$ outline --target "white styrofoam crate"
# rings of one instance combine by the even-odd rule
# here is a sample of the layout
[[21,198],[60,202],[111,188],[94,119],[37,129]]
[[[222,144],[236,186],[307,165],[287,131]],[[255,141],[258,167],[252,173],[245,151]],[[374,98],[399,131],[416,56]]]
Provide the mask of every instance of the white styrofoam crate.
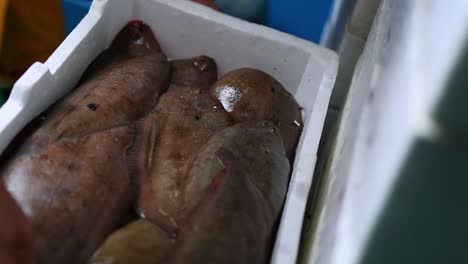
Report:
[[272,263],[293,263],[296,259],[305,209],[316,161],[316,155],[330,96],[336,77],[338,65],[338,59],[335,53],[312,43],[265,27],[243,21],[217,12],[205,7],[184,0],[94,0],[90,11],[75,29],[44,64],[36,63],[17,81],[7,102],[0,110],[0,152],[2,152],[12,139],[26,124],[73,88],[90,62],[109,45],[120,29],[130,20],[139,19],[151,26],[158,38],[165,53],[172,59],[207,55],[212,57],[217,61],[220,74],[241,67],[250,67],[262,70],[270,74],[280,81],[295,97],[303,108],[304,128],[298,147],[287,197],[273,253]]
[[[368,38],[364,51],[357,63],[353,78],[343,111],[334,147],[330,158],[327,178],[329,183],[323,191],[324,195],[320,211],[316,211],[318,220],[311,247],[311,256],[307,263],[326,264],[358,263],[359,254],[361,254],[365,235],[371,228],[369,217],[370,212],[363,209],[364,205],[375,204],[383,194],[377,194],[368,186],[372,183],[389,184],[380,174],[374,174],[372,179],[363,166],[367,169],[372,166],[372,161],[367,152],[369,147],[376,140],[369,136],[375,129],[376,124],[386,123],[391,124],[392,119],[388,118],[376,119],[377,108],[389,107],[390,98],[381,95],[383,91],[384,79],[389,73],[388,63],[391,51],[389,47],[394,47],[393,51],[399,48],[404,48],[402,43],[398,47],[399,34],[388,34],[391,27],[395,27],[395,20],[398,22],[397,28],[404,28],[407,19],[396,19],[391,17],[391,1],[383,0]],[[386,149],[399,148],[400,144],[388,140]],[[402,133],[389,125],[388,132],[397,135]],[[400,98],[407,96],[400,90],[408,90],[407,85],[398,90]],[[407,109],[400,105],[400,112],[404,113]],[[399,14],[406,14],[400,8]],[[357,164],[357,159],[361,159],[361,164]],[[394,84],[400,84],[396,78]],[[379,98],[378,104],[376,100],[377,94]],[[383,157],[389,157],[387,152]],[[392,163],[387,159],[388,164]]]
[[[468,2],[464,0],[451,1],[449,6],[445,0],[418,1],[396,0],[382,0],[364,50],[356,69],[341,119],[340,126],[330,162],[327,175],[329,183],[324,191],[323,203],[317,214],[318,222],[310,248],[311,252],[307,263],[319,264],[366,263],[391,263],[429,263],[427,259],[432,259],[431,263],[466,263],[462,261],[449,261],[461,256],[452,253],[459,248],[464,249],[463,239],[449,238],[451,232],[446,232],[445,225],[449,226],[452,211],[463,212],[464,207],[458,207],[450,201],[459,200],[464,201],[464,196],[458,195],[455,185],[460,183],[452,174],[459,173],[460,167],[453,168],[440,161],[447,157],[454,160],[453,164],[457,164],[456,159],[444,148],[437,149],[439,156],[423,153],[438,158],[423,159],[428,170],[438,166],[448,169],[437,177],[448,183],[442,187],[432,184],[435,190],[444,188],[457,194],[454,198],[443,198],[438,191],[426,193],[425,187],[434,182],[430,171],[407,170],[412,166],[405,167],[410,157],[414,155],[420,141],[429,142],[435,146],[456,146],[466,152],[463,143],[456,137],[450,139],[450,130],[437,123],[433,115],[456,67],[464,66],[459,62],[467,45],[468,13]],[[422,219],[427,213],[427,208],[409,213],[407,209],[414,208],[415,203],[421,208],[428,203],[432,216],[443,215],[447,222],[443,223],[431,218]],[[411,185],[397,185],[408,171],[412,174]],[[461,223],[455,229],[457,234],[465,234],[464,218],[460,218],[454,223]],[[434,235],[434,229],[440,229],[447,237]],[[401,206],[389,207],[395,197]],[[446,212],[441,212],[437,202],[448,208]],[[438,254],[443,255],[445,262],[436,261]],[[464,83],[458,83],[461,91],[466,90]],[[400,244],[412,246],[403,250]],[[465,158],[459,153],[457,159]],[[410,257],[404,254],[410,250]]]
[[325,26],[321,40],[321,45],[336,50],[341,46],[344,38],[346,38],[346,33],[354,36],[363,40],[366,40],[369,33],[376,13],[380,4],[381,0],[334,0],[334,3],[331,15]]
[[331,99],[330,105],[336,109],[343,109],[346,98],[348,94],[357,61],[363,51],[373,21],[381,0],[335,0],[332,13],[322,35],[321,45],[336,51],[339,55],[340,59],[340,66],[336,83]]

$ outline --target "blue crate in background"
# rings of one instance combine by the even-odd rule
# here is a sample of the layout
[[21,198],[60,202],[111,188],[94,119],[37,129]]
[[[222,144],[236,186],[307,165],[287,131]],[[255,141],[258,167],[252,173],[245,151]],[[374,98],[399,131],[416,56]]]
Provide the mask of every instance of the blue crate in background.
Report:
[[[269,0],[267,4],[267,12],[264,21],[266,25],[279,30],[314,42],[319,44],[325,23],[328,19],[334,0],[297,0],[293,1],[287,0]],[[68,35],[81,20],[87,12],[91,4],[91,0],[62,0],[66,19],[65,29]]]
[[65,30],[67,36],[78,24],[87,13],[91,5],[92,0],[62,0],[62,6],[64,11],[65,17]]
[[320,43],[321,36],[325,25],[331,13],[334,2],[334,0],[269,0],[267,15],[265,23],[268,26],[311,41],[316,43]]

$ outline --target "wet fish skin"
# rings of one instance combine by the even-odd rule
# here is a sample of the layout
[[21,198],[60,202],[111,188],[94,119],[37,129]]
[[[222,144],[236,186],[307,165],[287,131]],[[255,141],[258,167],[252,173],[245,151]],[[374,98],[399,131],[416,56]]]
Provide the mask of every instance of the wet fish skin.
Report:
[[135,138],[135,122],[152,110],[160,94],[167,90],[170,74],[170,65],[148,26],[141,23],[131,23],[120,32],[109,49],[105,51],[90,66],[81,83],[72,93],[60,101],[43,116],[39,125],[26,135],[24,141],[12,150],[0,169],[0,176],[5,182],[7,188],[31,221],[36,237],[35,243],[37,258],[36,263],[84,263],[119,223],[119,219],[128,213],[136,194],[135,184],[129,174],[129,168],[133,162],[130,155]]
[[176,241],[156,225],[149,221],[140,219],[135,221],[116,231],[111,235],[108,238],[88,262],[90,264],[99,264],[103,263],[112,264],[126,264],[130,263],[147,264],[154,264],[163,259],[169,249],[174,246]]
[[171,83],[176,86],[198,86],[203,89],[207,88],[216,82],[218,76],[217,65],[215,61],[211,58],[207,56],[200,56],[190,59],[184,59],[171,61],[172,71],[172,76]]
[[276,225],[279,219],[286,195],[289,178],[290,166],[285,154],[280,135],[272,123],[263,121],[242,123],[223,130],[214,135],[200,152],[194,162],[194,166],[189,173],[191,181],[187,186],[185,198],[193,203],[195,209],[191,212],[178,237],[180,245],[172,251],[168,263],[264,263],[268,261],[272,246]]
[[[216,65],[213,60],[207,57],[197,57],[189,60],[181,60],[172,62],[173,68],[173,74],[170,88],[161,98],[154,112],[142,121],[138,126],[141,143],[136,144],[140,150],[137,158],[138,163],[135,175],[139,175],[140,183],[140,190],[137,205],[138,214],[145,216],[149,220],[157,222],[168,232],[176,232],[183,220],[186,209],[183,200],[184,193],[182,191],[187,181],[187,172],[199,150],[214,133],[232,124],[231,118],[218,102],[207,93],[207,88],[214,83],[216,74]],[[209,65],[200,70],[201,61]]]
[[2,173],[5,177],[5,184],[32,223],[36,238],[37,263],[82,263],[112,230],[117,221],[131,204],[132,193],[130,180],[126,166],[126,151],[132,145],[133,129],[129,127],[122,127],[76,138],[61,140],[48,145],[32,155],[22,156],[14,160]]
[[166,57],[161,51],[157,42],[149,27],[143,24],[137,24],[137,26],[128,25],[118,34],[110,48],[102,53],[90,66],[81,83],[72,93],[61,100],[47,116],[39,128],[28,141],[25,145],[40,147],[63,137],[74,137],[88,134],[124,125],[129,125],[136,120],[145,116],[153,109],[160,95],[167,90],[170,78],[170,65]]
[[[155,110],[136,124],[137,131],[132,155],[136,161],[131,174],[138,175],[140,190],[138,196],[137,212],[142,219],[133,222],[111,234],[95,253],[89,263],[100,263],[104,262],[115,263],[165,263],[167,252],[171,250],[176,242],[176,233],[184,211],[182,200],[186,174],[189,169],[192,160],[202,146],[213,133],[232,123],[230,118],[220,105],[207,92],[207,88],[217,80],[217,67],[214,60],[204,55],[196,58],[171,61],[172,75],[171,84],[168,90],[161,98]],[[178,192],[181,196],[173,197]]]
[[210,93],[221,102],[224,107],[230,114],[236,123],[240,123],[246,121],[252,121],[267,120],[272,122],[279,128],[286,150],[287,155],[292,161],[303,126],[302,109],[291,94],[276,80],[268,74],[259,70],[247,68],[241,68],[227,73],[218,80],[210,89]]
[[[170,264],[195,263],[267,263],[270,254],[276,225],[280,216],[286,193],[290,167],[278,129],[271,122],[261,121],[243,123],[226,128],[215,133],[198,152],[187,173],[187,181],[181,188],[185,205],[180,224],[174,232],[168,232],[164,225],[148,220],[139,220],[117,231],[111,235],[95,254],[90,263],[97,264],[106,261],[113,264],[128,263],[166,263]],[[146,214],[141,216],[147,218]]]

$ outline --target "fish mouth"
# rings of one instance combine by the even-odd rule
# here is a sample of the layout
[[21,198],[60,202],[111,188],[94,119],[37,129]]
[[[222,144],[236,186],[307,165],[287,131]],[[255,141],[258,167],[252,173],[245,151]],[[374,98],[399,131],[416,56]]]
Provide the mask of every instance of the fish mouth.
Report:
[[139,20],[130,20],[127,24],[117,35],[114,40],[112,46],[118,50],[122,51],[129,50],[136,47],[140,47],[144,49],[153,50],[157,52],[162,52],[160,45],[152,30],[151,30],[150,26]]

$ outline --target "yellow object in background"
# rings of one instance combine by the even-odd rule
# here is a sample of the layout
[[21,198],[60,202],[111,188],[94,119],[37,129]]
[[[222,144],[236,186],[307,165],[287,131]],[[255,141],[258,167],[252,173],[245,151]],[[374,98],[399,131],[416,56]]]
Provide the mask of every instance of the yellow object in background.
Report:
[[37,61],[44,62],[63,40],[64,36],[64,16],[60,0],[0,0],[0,86],[7,86],[13,84],[27,69],[32,64]]
[[6,14],[8,1],[6,0],[0,0],[0,18],[3,18],[1,19],[0,20],[0,43],[2,43],[3,39],[3,33],[5,21],[5,19],[4,19]]

